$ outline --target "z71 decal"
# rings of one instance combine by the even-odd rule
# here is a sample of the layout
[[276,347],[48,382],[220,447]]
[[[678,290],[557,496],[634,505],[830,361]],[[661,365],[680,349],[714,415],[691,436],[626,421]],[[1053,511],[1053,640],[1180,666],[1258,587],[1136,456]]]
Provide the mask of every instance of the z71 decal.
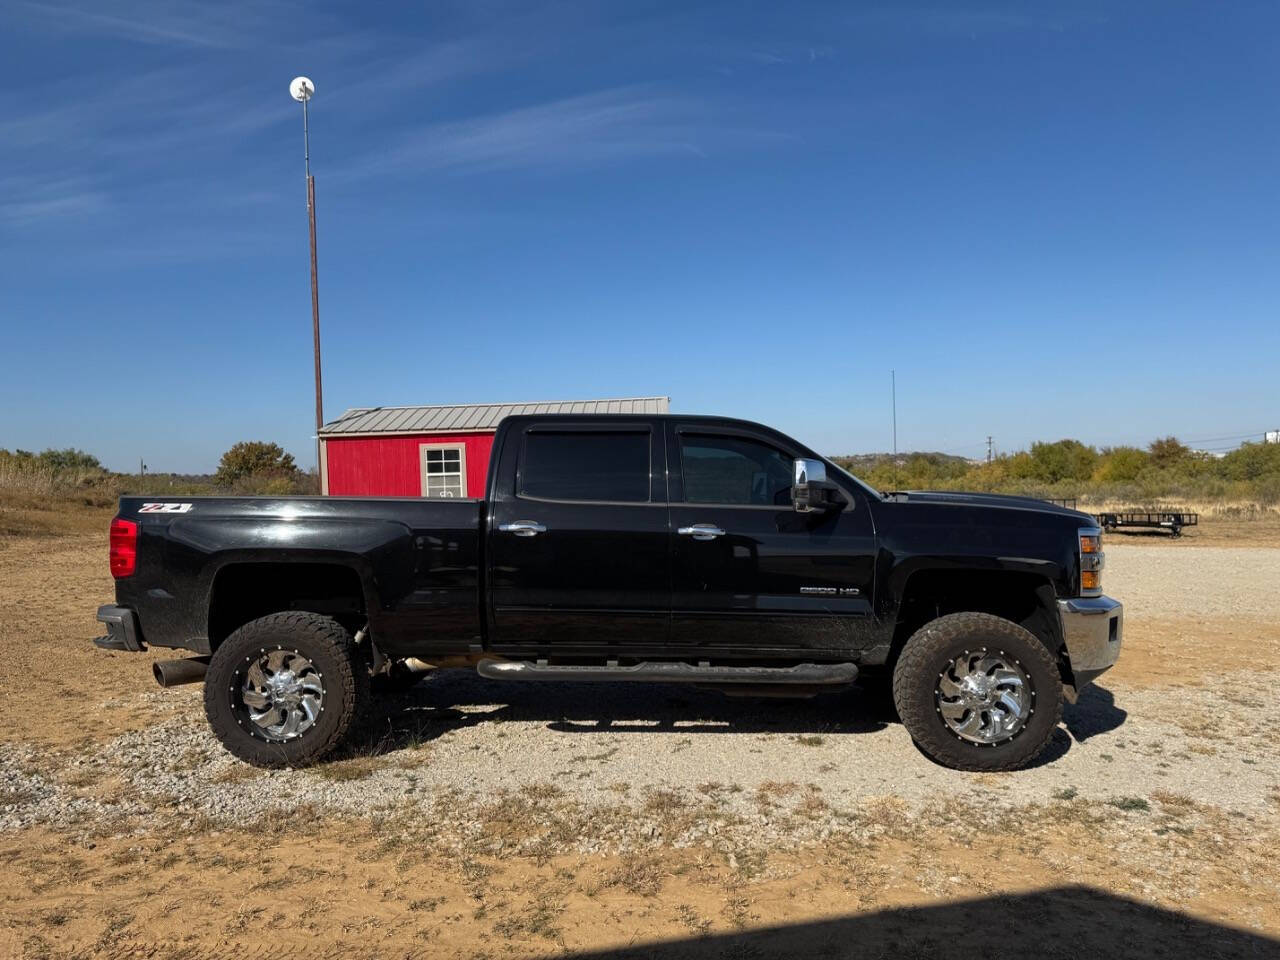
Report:
[[193,503],[187,502],[156,502],[152,503],[144,503],[138,511],[139,514],[152,513],[185,513],[190,511],[193,507]]

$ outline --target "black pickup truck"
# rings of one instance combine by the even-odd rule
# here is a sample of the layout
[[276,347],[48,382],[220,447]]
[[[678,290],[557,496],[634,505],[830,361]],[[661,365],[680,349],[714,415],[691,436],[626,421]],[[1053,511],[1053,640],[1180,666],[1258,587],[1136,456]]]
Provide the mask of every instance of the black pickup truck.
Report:
[[197,656],[153,665],[161,685],[204,680],[204,704],[213,730],[229,751],[252,764],[303,765],[331,751],[353,731],[374,690],[432,668],[467,667],[493,679],[690,682],[741,696],[809,696],[853,683],[891,685],[895,709],[919,748],[941,764],[968,770],[1014,770],[1039,755],[1060,720],[1063,703],[1115,662],[1122,642],[1122,607],[1101,593],[1102,534],[1090,516],[1029,499],[988,495],[878,492],[803,445],[768,427],[723,417],[655,416],[517,416],[502,421],[495,436],[485,499],[318,498],[123,498],[110,530],[110,568],[116,579],[116,603],[97,611],[109,633],[94,642],[106,649],[186,648]]

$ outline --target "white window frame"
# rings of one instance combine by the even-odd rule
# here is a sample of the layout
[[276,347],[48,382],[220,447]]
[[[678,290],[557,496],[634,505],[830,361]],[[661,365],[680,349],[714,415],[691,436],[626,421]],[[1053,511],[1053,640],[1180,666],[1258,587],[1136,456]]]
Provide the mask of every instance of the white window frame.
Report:
[[[455,442],[446,443],[421,443],[419,449],[419,460],[421,484],[421,496],[425,498],[429,497],[428,486],[427,453],[433,450],[456,450],[459,454],[460,498],[468,498],[467,478],[466,444]],[[435,476],[450,476],[453,474],[446,473]],[[448,498],[432,497],[434,499],[446,499]]]

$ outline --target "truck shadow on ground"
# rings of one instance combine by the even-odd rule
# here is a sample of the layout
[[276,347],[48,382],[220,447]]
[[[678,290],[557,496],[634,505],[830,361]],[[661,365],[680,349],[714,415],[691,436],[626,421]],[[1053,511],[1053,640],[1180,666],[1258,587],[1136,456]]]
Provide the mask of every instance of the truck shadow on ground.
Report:
[[1084,956],[1115,958],[1187,957],[1208,958],[1256,958],[1280,956],[1280,941],[1085,887],[1072,886],[922,907],[892,909],[807,923],[565,955],[576,960],[673,960],[712,958],[785,958],[808,957],[853,958],[962,956],[968,958],[1074,958]]
[[[748,698],[729,697],[717,691],[668,684],[616,683],[504,682],[483,679],[466,670],[443,670],[399,694],[378,698],[369,723],[369,743],[385,751],[422,743],[463,727],[510,722],[535,722],[559,733],[671,733],[683,736],[720,733],[837,736],[873,733],[899,723],[891,701],[882,688],[855,687],[806,699]],[[1076,704],[1065,704],[1063,724],[1034,766],[1058,761],[1075,743],[1117,728],[1127,716],[1110,691],[1095,684],[1085,689]]]
[[1113,693],[1108,689],[1095,683],[1083,689],[1077,703],[1064,705],[1063,724],[1076,742],[1083,742],[1091,737],[1114,730],[1123,724],[1128,715],[1126,711],[1116,705]]

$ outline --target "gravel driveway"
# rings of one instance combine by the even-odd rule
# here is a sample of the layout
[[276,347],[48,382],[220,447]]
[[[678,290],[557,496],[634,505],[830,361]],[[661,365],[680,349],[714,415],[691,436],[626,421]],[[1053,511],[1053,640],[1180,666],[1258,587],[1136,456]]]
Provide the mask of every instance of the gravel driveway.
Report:
[[1105,592],[1124,602],[1126,618],[1165,618],[1221,616],[1275,621],[1280,619],[1280,549],[1221,547],[1191,547],[1180,542],[1157,546],[1116,544],[1114,537],[1104,543],[1107,564],[1103,580]]
[[224,823],[250,823],[264,815],[308,803],[319,814],[438,815],[445,802],[460,826],[480,816],[485,805],[507,794],[537,795],[587,810],[632,810],[625,836],[595,836],[583,829],[579,840],[588,849],[662,833],[661,819],[647,814],[659,796],[683,808],[709,804],[749,832],[784,832],[794,840],[818,837],[868,802],[888,801],[911,813],[939,803],[967,803],[995,814],[1068,797],[1104,804],[1168,792],[1246,816],[1264,811],[1280,778],[1280,713],[1266,674],[1237,675],[1226,698],[1216,687],[1124,691],[1098,683],[1065,710],[1063,726],[1034,768],[1003,776],[959,773],[936,766],[917,751],[893,716],[858,689],[804,701],[740,700],[683,688],[632,684],[526,684],[485,681],[466,671],[443,671],[382,707],[365,754],[305,771],[257,772],[223,752],[204,724],[198,688],[147,693],[157,724],[77,754],[52,755],[17,745],[0,749],[0,777],[28,784],[28,802],[0,810],[0,830],[41,822],[66,823],[113,812],[77,783],[125,782],[129,787],[114,801],[135,814],[166,806]]
[[[868,803],[889,802],[907,811],[958,801],[998,813],[1070,797],[1101,804],[1163,792],[1248,816],[1266,808],[1280,779],[1280,714],[1267,672],[1234,672],[1230,684],[1130,689],[1106,676],[1065,711],[1063,726],[1035,768],[1008,775],[963,774],[941,768],[920,755],[884,703],[856,689],[805,701],[739,699],[675,686],[635,684],[527,684],[486,681],[467,671],[442,671],[399,698],[382,704],[365,745],[352,757],[305,771],[260,772],[229,758],[206,729],[198,686],[161,691],[140,686],[102,707],[126,702],[152,716],[151,725],[98,744],[43,750],[18,742],[0,746],[0,778],[13,786],[0,808],[0,829],[168,809],[240,824],[305,802],[321,814],[413,814],[450,807],[460,823],[495,798],[524,793],[591,810],[632,810],[630,833],[662,832],[661,805],[708,806],[749,830],[776,829],[782,817],[791,836],[816,835]],[[1108,545],[1107,590],[1126,601],[1130,638],[1146,616],[1280,616],[1280,550]],[[625,842],[627,837],[592,837],[588,829],[582,843]]]

